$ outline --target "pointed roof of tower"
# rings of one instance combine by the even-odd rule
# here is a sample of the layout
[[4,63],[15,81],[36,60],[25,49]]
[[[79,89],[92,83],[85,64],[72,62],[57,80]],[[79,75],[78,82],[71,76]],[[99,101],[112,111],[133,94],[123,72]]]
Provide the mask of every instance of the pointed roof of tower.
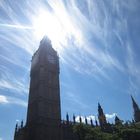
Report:
[[101,106],[99,102],[98,103],[98,108],[101,108]]
[[51,46],[51,40],[46,36],[44,36],[40,42],[40,46],[42,43],[44,47],[44,44],[48,45],[49,43]]
[[138,122],[140,121],[140,109],[138,105],[134,99],[132,95],[131,94],[132,104],[133,102],[134,115],[134,119],[137,123]]
[[115,120],[120,120],[118,116],[116,114],[115,116]]
[[41,49],[49,51],[51,50],[52,52],[52,50],[55,51],[53,47],[52,46],[51,40],[46,36],[44,36],[40,42],[39,49],[37,50],[43,50]]
[[57,56],[57,54],[56,50],[52,47],[51,40],[46,36],[44,36],[40,42],[39,48],[37,50],[32,57],[32,60],[36,55],[40,55],[41,53],[41,55],[45,53],[46,54],[56,54]]
[[133,105],[133,108],[138,108],[139,110],[139,107],[135,100],[134,99],[132,95],[131,96],[132,101]]
[[98,103],[98,112],[102,112],[103,114],[103,110],[99,102]]

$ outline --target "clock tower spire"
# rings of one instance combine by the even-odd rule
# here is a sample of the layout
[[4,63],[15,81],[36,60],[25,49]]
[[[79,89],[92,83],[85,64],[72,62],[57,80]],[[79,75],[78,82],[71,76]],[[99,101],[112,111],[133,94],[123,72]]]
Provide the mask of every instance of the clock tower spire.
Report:
[[[30,85],[29,98],[28,105],[27,120],[27,124],[26,124],[30,131],[28,133],[28,139],[26,140],[43,140],[48,137],[48,140],[55,140],[55,138],[52,138],[58,134],[53,134],[58,132],[57,128],[59,127],[61,120],[60,99],[59,77],[59,59],[56,51],[52,48],[51,42],[46,36],[40,41],[40,45],[39,48],[35,53],[32,58],[31,70],[30,75]],[[48,129],[48,131],[43,132],[45,131],[44,130]],[[42,138],[38,137],[41,136]],[[39,127],[42,126],[41,128]]]

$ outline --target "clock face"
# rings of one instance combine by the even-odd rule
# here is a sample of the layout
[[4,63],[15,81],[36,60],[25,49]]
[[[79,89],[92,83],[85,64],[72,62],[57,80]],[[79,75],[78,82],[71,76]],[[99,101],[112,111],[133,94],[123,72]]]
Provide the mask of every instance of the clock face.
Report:
[[49,62],[54,64],[56,62],[55,58],[51,55],[47,55],[49,56],[47,57]]

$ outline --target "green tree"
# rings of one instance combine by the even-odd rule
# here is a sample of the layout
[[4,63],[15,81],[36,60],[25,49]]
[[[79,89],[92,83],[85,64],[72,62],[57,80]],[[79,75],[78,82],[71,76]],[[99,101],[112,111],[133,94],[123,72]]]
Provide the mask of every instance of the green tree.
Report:
[[88,125],[82,124],[77,124],[73,126],[73,130],[75,134],[76,133],[79,139],[80,140],[139,140],[140,138],[140,124],[128,124],[127,126],[125,125],[112,125],[113,131],[112,133],[105,132],[101,131],[100,127],[92,127]]

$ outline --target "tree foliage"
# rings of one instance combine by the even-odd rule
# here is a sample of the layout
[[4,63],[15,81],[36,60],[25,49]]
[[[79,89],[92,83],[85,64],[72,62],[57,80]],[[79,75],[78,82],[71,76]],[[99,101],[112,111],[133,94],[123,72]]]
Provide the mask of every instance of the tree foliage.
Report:
[[110,126],[112,130],[112,132],[102,131],[100,127],[93,127],[89,125],[81,124],[77,124],[73,126],[73,130],[75,134],[76,133],[79,139],[80,140],[139,140],[140,138],[140,124],[136,124],[136,125],[134,124],[124,125],[118,124],[120,125],[110,125]]

